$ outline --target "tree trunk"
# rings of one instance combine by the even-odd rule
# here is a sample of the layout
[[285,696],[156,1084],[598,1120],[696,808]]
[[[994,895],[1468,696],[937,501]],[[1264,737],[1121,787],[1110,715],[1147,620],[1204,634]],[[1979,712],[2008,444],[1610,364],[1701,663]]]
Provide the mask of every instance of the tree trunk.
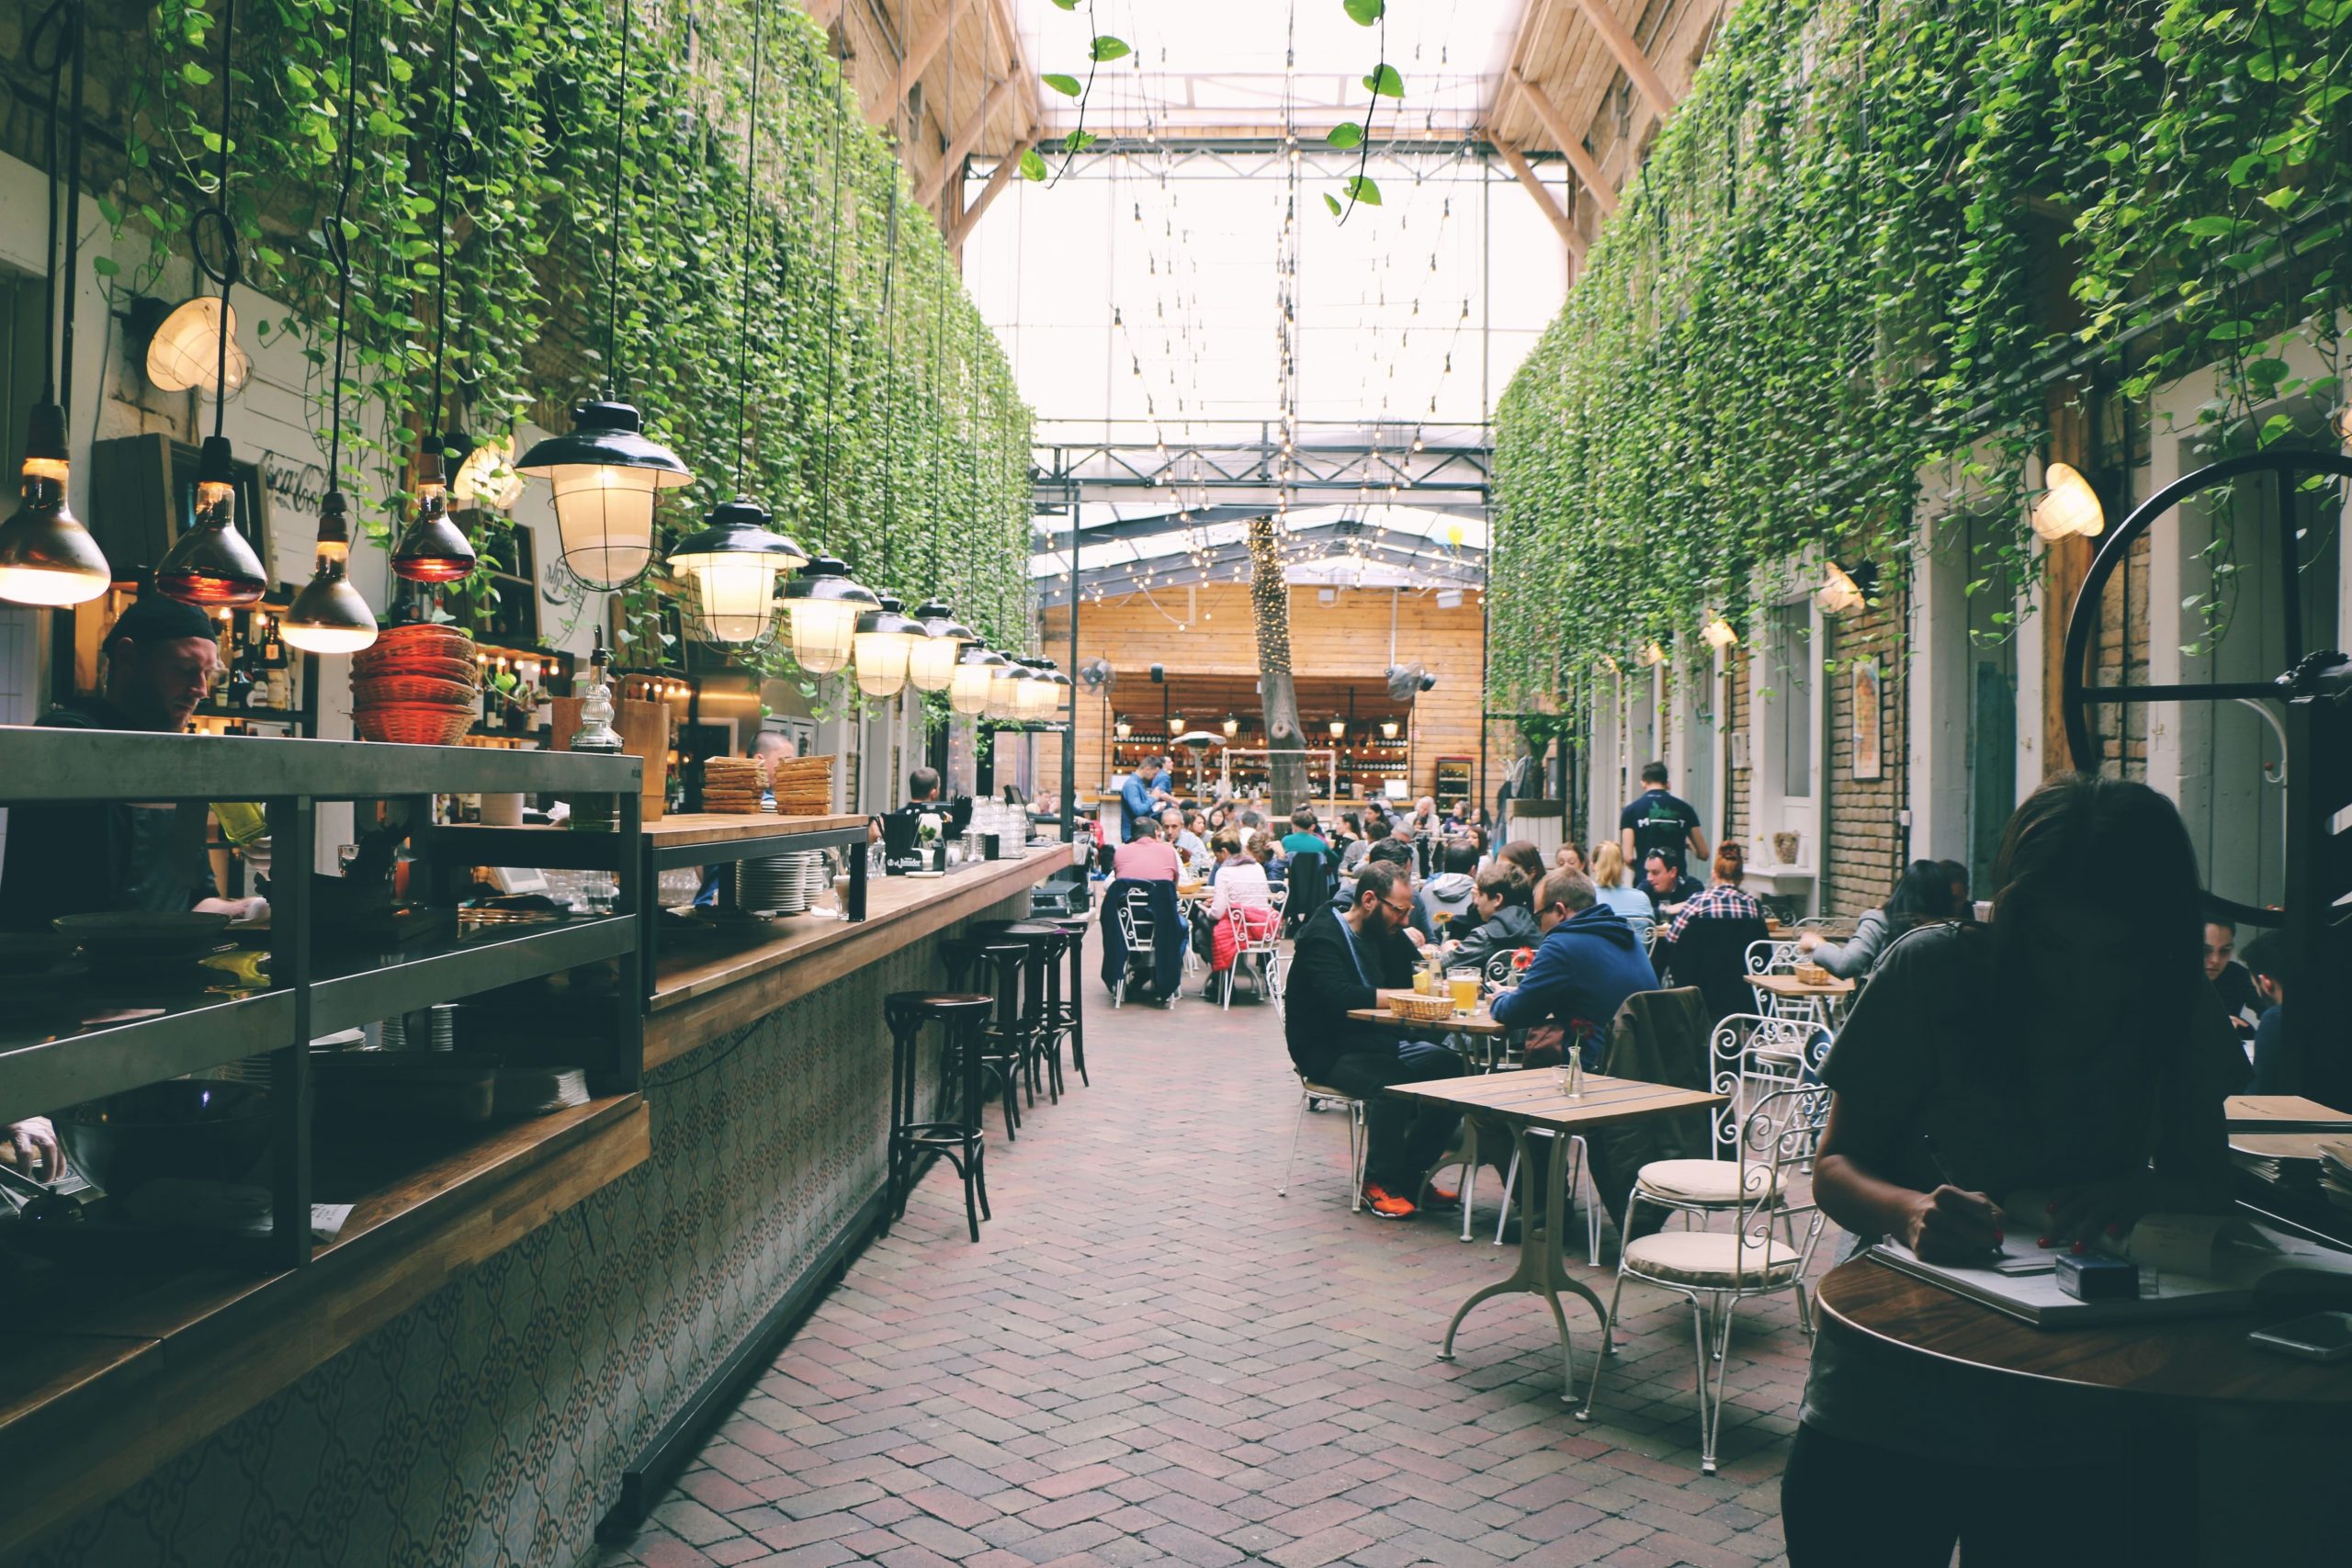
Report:
[[1293,678],[1287,590],[1278,534],[1272,517],[1258,517],[1248,523],[1248,539],[1251,568],[1251,599],[1270,758],[1269,806],[1275,818],[1284,817],[1311,795],[1303,748],[1303,736]]

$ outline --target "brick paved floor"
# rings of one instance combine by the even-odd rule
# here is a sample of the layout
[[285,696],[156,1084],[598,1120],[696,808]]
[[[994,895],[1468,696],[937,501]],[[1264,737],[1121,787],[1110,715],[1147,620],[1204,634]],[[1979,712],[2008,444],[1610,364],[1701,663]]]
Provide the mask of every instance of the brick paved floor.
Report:
[[[937,1167],[892,1235],[870,1247],[721,1428],[633,1543],[605,1551],[597,1567],[747,1564],[1218,1564],[1261,1560],[1286,1567],[1589,1563],[1734,1568],[1780,1560],[1777,1482],[1802,1385],[1807,1346],[1784,1299],[1749,1306],[1734,1331],[1719,1477],[1698,1473],[1690,1314],[1677,1297],[1628,1291],[1628,1342],[1609,1366],[1592,1423],[1578,1424],[1560,1400],[1557,1345],[1548,1313],[1526,1296],[1487,1303],[1464,1325],[1454,1365],[1434,1358],[1447,1316],[1471,1291],[1508,1269],[1513,1249],[1460,1243],[1442,1219],[1385,1223],[1346,1211],[1342,1119],[1312,1115],[1289,1198],[1273,1192],[1297,1100],[1272,1010],[1239,1001],[1228,1015],[1187,996],[1173,1011],[1109,1009],[1089,996],[1093,1084],[1035,1111],[1018,1142],[989,1152],[995,1220],[969,1245],[952,1174]],[[1596,1325],[1572,1304],[1580,1371],[1589,1366]]]

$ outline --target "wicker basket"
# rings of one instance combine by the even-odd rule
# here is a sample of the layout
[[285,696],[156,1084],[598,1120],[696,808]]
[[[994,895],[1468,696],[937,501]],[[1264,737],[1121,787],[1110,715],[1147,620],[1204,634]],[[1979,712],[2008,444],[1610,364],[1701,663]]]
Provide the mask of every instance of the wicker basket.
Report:
[[1815,963],[1799,963],[1792,966],[1792,976],[1801,983],[1811,986],[1826,985],[1832,977],[1829,972],[1821,964]]
[[1445,1021],[1453,1018],[1453,1010],[1450,996],[1395,993],[1385,998],[1387,1009],[1399,1017],[1412,1021],[1433,1023]]
[[415,675],[400,674],[378,676],[355,676],[352,684],[356,708],[370,708],[412,705],[424,705],[469,711],[475,706],[479,694],[474,685]]
[[452,626],[413,623],[384,628],[376,643],[354,657],[356,666],[388,662],[403,656],[422,656],[474,661],[477,649],[470,636]]
[[422,704],[403,704],[356,709],[352,716],[355,728],[363,739],[378,742],[425,745],[455,745],[466,735],[472,722],[472,710]]
[[351,669],[355,682],[396,677],[424,677],[470,686],[478,684],[480,671],[472,662],[419,653],[410,654],[402,653],[389,660],[361,664],[356,659]]

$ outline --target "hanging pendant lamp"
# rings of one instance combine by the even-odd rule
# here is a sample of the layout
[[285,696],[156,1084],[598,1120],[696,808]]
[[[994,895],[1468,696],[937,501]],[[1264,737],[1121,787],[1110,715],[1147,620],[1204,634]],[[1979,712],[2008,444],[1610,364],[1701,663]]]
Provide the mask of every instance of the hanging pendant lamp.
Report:
[[951,705],[956,713],[968,716],[980,716],[989,711],[996,673],[1010,663],[1003,656],[976,642],[965,650],[956,667],[949,690]]
[[699,636],[715,643],[748,643],[767,635],[775,619],[777,579],[782,573],[808,564],[808,553],[793,540],[770,529],[771,514],[761,505],[740,496],[713,507],[703,528],[676,544],[667,560],[672,570],[686,577],[692,584],[696,613],[692,618]]
[[675,545],[667,558],[671,571],[684,576],[692,586],[696,613],[688,619],[696,635],[710,642],[736,644],[753,642],[768,635],[775,620],[778,575],[807,564],[809,553],[790,537],[773,531],[769,510],[742,494],[747,448],[749,317],[752,269],[754,163],[760,113],[764,15],[758,0],[752,0],[753,41],[744,166],[744,227],[741,255],[742,288],[739,316],[738,376],[737,496],[712,508],[702,528]]
[[978,641],[977,634],[957,620],[946,601],[935,596],[917,607],[911,617],[922,630],[910,653],[908,679],[917,689],[930,694],[949,690],[955,682],[966,646]]
[[[79,214],[83,70],[82,18],[78,7],[57,6],[43,16],[25,40],[25,59],[38,60],[45,48],[54,50],[50,73],[48,210],[43,326],[44,379],[42,395],[30,410],[21,475],[22,506],[0,526],[0,600],[34,606],[59,607],[85,603],[106,592],[112,570],[94,538],[71,511],[68,491],[70,475],[65,410],[71,405],[74,297],[71,284],[78,270],[79,221],[62,223],[64,256],[62,277],[58,257],[61,226],[57,186],[61,92],[70,73],[66,164],[66,211]],[[60,359],[63,365],[62,394],[53,396]]]
[[1059,670],[1055,660],[1042,658],[1034,661],[1032,687],[1023,694],[1030,705],[1023,716],[1035,720],[1048,721],[1057,719],[1062,712],[1067,699],[1074,688],[1069,677]]
[[[695,476],[673,452],[644,435],[639,410],[614,396],[583,403],[575,412],[574,431],[537,442],[514,465],[520,474],[549,480],[564,563],[590,588],[610,591],[626,587],[646,572],[654,560],[654,502],[659,491],[689,484]],[[632,5],[622,0],[619,62],[615,93],[613,215],[606,355],[607,377],[617,386],[617,319],[624,217],[625,129]]]
[[919,623],[904,615],[901,601],[887,591],[878,595],[876,606],[858,616],[853,637],[855,676],[860,691],[870,697],[886,698],[896,695],[907,683],[909,662],[912,649],[922,634]]
[[877,597],[852,578],[847,564],[837,558],[820,554],[806,565],[784,591],[791,650],[796,660],[808,674],[834,674],[847,666],[853,654],[853,637],[862,612],[879,604]]
[[1025,701],[1023,689],[1035,680],[1034,674],[1023,660],[1009,657],[1004,667],[996,671],[990,686],[986,714],[989,719],[1004,723],[1017,722],[1024,716]]

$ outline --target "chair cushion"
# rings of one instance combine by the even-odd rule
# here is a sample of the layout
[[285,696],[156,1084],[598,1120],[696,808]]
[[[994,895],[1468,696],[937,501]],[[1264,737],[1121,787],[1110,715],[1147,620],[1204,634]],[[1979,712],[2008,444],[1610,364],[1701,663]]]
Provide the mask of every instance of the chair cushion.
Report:
[[1748,1287],[1782,1283],[1792,1278],[1802,1258],[1797,1252],[1776,1241],[1766,1245],[1747,1238],[1741,1257],[1743,1237],[1730,1233],[1667,1230],[1627,1243],[1623,1256],[1628,1271],[1659,1280],[1701,1288],[1728,1290],[1743,1284]]
[[[1648,1162],[1637,1173],[1637,1186],[1642,1192],[1683,1202],[1733,1206],[1742,1199],[1742,1165],[1738,1161],[1724,1159],[1671,1159]],[[1753,1165],[1747,1167],[1747,1197],[1751,1201],[1770,1190],[1774,1178],[1770,1167]]]

